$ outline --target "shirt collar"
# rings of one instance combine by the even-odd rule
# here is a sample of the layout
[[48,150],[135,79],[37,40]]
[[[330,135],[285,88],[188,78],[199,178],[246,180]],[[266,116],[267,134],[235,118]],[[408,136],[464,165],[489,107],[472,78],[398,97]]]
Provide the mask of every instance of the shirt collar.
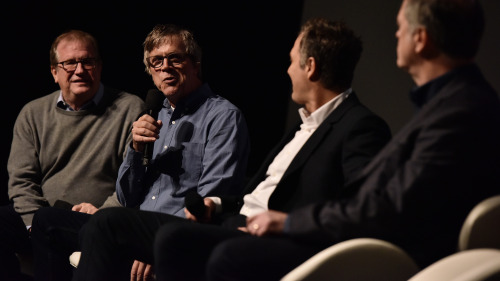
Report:
[[[99,104],[99,103],[102,99],[104,95],[104,87],[102,83],[100,83],[97,93],[94,95],[93,99],[89,101],[81,107],[81,110],[86,110],[91,108],[94,106]],[[62,91],[61,89],[57,102],[57,107],[61,108],[67,111],[74,111],[74,109],[65,102],[62,95]]]
[[[205,83],[197,89],[190,93],[185,97],[180,100],[176,105],[175,109],[178,109],[177,111],[182,111],[186,112],[197,107],[199,105],[209,96],[211,92],[209,87],[207,83]],[[163,101],[163,106],[169,109],[174,109],[171,105],[167,98]]]
[[352,92],[352,88],[350,88],[345,91],[337,96],[333,98],[312,113],[310,113],[303,107],[299,108],[299,115],[302,120],[303,124],[307,127],[315,128],[319,126],[330,114],[333,110],[337,108],[341,102],[345,100],[350,94]]
[[471,65],[467,65],[455,68],[440,76],[432,80],[421,86],[417,86],[410,90],[410,98],[414,105],[419,109],[424,105],[431,99],[442,89],[444,85],[448,84],[457,74],[457,73],[471,68]]

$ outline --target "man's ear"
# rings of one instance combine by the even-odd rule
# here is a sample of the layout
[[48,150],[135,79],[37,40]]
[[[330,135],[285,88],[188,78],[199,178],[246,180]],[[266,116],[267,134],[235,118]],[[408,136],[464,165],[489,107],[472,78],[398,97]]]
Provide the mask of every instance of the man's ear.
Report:
[[201,63],[199,62],[195,62],[194,64],[197,74],[198,77],[201,77],[200,72],[201,74]]
[[427,29],[423,28],[424,27],[419,27],[414,31],[413,38],[414,42],[415,50],[416,53],[423,57],[429,58],[435,56],[436,54],[436,49],[434,44],[430,38]]
[[413,39],[415,48],[415,52],[418,54],[420,54],[425,47],[426,43],[427,45],[428,38],[426,29],[421,27],[418,27],[414,30],[413,35]]
[[51,73],[54,79],[54,82],[57,83],[58,83],[58,78],[57,73],[58,69],[57,71],[57,66],[53,66],[51,65],[50,67]]
[[306,66],[305,66],[308,78],[312,81],[316,81],[319,80],[320,74],[319,70],[313,57],[309,57],[306,62]]

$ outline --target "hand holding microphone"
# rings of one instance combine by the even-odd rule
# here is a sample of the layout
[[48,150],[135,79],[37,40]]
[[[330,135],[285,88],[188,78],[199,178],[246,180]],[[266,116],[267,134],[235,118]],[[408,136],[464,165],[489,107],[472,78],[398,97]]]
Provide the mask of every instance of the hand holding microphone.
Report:
[[156,89],[149,90],[145,100],[146,106],[146,114],[142,116],[136,121],[133,124],[132,134],[133,142],[133,148],[137,151],[144,152],[143,165],[148,166],[152,157],[154,142],[159,136],[159,130],[162,124],[160,120],[157,121],[158,113],[162,108],[165,97],[162,92]]
[[188,192],[185,196],[185,206],[186,206],[185,210],[186,218],[192,220],[200,222],[207,222],[211,220],[211,213],[215,210],[215,206],[214,202],[210,199],[204,198],[194,190]]

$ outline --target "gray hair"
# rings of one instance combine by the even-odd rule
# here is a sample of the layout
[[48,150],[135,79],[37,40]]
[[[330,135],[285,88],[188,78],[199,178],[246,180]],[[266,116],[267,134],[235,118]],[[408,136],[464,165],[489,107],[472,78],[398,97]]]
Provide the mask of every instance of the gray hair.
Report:
[[426,29],[432,42],[443,52],[453,58],[473,58],[477,53],[484,28],[484,16],[482,8],[478,0],[404,0],[406,3],[404,14],[412,30],[421,27]]

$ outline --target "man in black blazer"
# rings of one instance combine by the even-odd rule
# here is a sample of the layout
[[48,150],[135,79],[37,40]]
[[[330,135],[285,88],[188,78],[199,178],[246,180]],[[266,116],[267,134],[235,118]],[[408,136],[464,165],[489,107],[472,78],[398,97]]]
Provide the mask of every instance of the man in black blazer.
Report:
[[[185,244],[181,243],[182,255],[179,259],[180,280],[191,280],[202,276],[206,254],[198,251],[214,245],[219,239],[231,237],[256,237],[251,235],[270,228],[287,231],[287,214],[302,207],[336,198],[343,192],[345,183],[353,180],[362,169],[390,139],[390,130],[383,120],[361,104],[351,88],[354,70],[362,51],[362,42],[343,22],[333,22],[322,19],[313,19],[304,25],[290,53],[291,63],[288,71],[293,87],[292,99],[304,107],[298,110],[303,121],[283,139],[270,154],[248,186],[244,194],[236,198],[219,198],[209,197],[201,199],[202,213],[197,214],[186,211],[186,220],[159,213],[143,212],[126,208],[100,211],[94,215],[81,234],[82,254],[74,280],[122,280],[127,277],[130,260],[137,259],[150,264],[155,263],[156,279],[174,278],[164,266],[162,255],[152,254],[163,247],[153,244],[154,236],[162,225],[175,225],[178,221],[181,225],[200,227],[199,231],[188,233]],[[296,265],[319,250],[321,246],[301,246],[297,243],[298,252],[286,256],[292,265]],[[201,236],[194,241],[189,238],[191,234]],[[185,259],[189,264],[182,263]],[[206,223],[192,223],[197,221]]]
[[249,231],[253,236],[232,236],[212,235],[216,231],[202,231],[203,225],[181,226],[172,224],[163,226],[157,234],[155,248],[155,263],[159,277],[178,277],[191,266],[205,273],[206,280],[278,280],[314,251],[314,245],[319,249],[344,240],[361,237],[373,237],[387,240],[401,246],[423,267],[456,251],[460,229],[469,211],[482,200],[500,192],[500,104],[498,95],[484,78],[474,61],[484,24],[483,13],[478,0],[403,0],[397,19],[398,27],[397,65],[408,72],[417,85],[411,92],[411,98],[419,111],[362,172],[358,178],[347,185],[337,199],[305,205],[288,213],[285,235],[280,235],[282,230],[271,225],[263,230],[264,216],[260,221],[249,219]]
[[342,196],[343,200],[333,201],[312,207],[316,209],[314,220],[307,219],[300,222],[300,228],[309,233],[324,233],[333,243],[355,237],[368,236],[388,240],[398,245],[408,252],[422,268],[456,251],[461,227],[471,209],[482,200],[500,193],[500,106],[498,94],[485,79],[474,61],[484,27],[484,16],[479,0],[403,0],[397,19],[397,66],[410,74],[416,85],[409,94],[418,111],[412,119],[393,138],[390,142],[364,170],[356,183],[347,188],[348,192]]

